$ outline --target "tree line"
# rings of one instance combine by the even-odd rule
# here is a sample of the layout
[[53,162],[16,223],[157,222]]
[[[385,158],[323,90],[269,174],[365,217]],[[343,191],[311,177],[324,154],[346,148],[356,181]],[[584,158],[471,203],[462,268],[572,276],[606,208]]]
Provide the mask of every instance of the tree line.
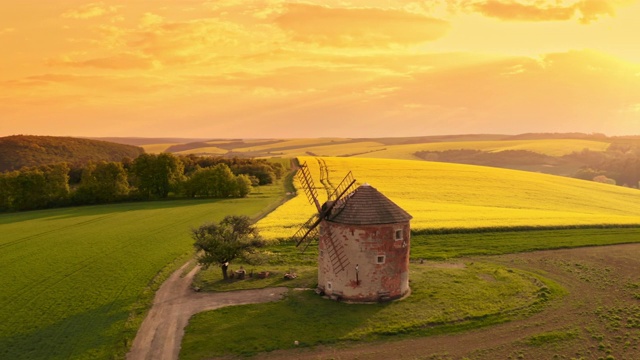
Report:
[[110,161],[90,162],[84,165],[71,166],[67,163],[25,168],[8,172],[0,173],[0,211],[17,211],[87,204],[100,204],[124,201],[140,201],[171,198],[193,198],[204,197],[219,198],[246,197],[254,186],[270,184],[285,174],[286,170],[282,164],[259,159],[231,159],[190,156],[177,156],[170,153],[161,154],[142,154],[134,159],[126,158],[119,162]]
[[618,185],[629,187],[640,188],[640,146],[630,143],[612,143],[605,152],[594,152],[587,149],[566,156],[584,164],[580,170],[573,176],[577,178]]
[[569,175],[575,178],[635,188],[640,188],[640,146],[635,141],[622,139],[611,144],[606,151],[594,151],[586,149],[561,156],[553,156],[541,154],[526,150],[509,150],[494,152],[467,149],[436,151],[420,151],[413,154],[424,160],[509,168],[518,168],[522,166],[545,166],[578,169]]

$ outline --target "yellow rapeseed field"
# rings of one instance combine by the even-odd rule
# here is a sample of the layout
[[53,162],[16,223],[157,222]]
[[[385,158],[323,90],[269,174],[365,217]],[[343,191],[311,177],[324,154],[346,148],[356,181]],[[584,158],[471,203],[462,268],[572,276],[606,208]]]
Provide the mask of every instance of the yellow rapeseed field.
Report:
[[282,156],[292,157],[303,156],[306,154],[311,153],[321,156],[325,156],[329,157],[334,156],[351,156],[378,150],[386,148],[384,145],[378,142],[370,141],[358,141],[356,142],[337,144],[328,144],[312,146],[308,146],[299,148],[285,150],[281,151]]
[[202,147],[186,150],[175,152],[175,154],[185,155],[192,154],[200,154],[221,155],[225,154],[229,151],[228,150],[213,146],[208,146],[210,147]]
[[176,143],[160,143],[158,144],[150,144],[140,145],[145,151],[147,153],[161,153],[165,151],[168,148],[173,145],[176,145]]
[[[413,215],[412,229],[503,227],[518,226],[547,226],[613,224],[640,224],[640,191],[633,189],[550,175],[479,166],[406,160],[323,157],[327,164],[331,182],[337,184],[350,169],[359,183],[367,182]],[[263,235],[269,239],[289,237],[316,210],[307,201],[304,194],[300,190],[298,196],[281,206],[258,223]],[[321,198],[326,199],[326,195],[319,181],[319,165],[314,157],[301,157],[300,162],[307,162],[315,179]]]
[[[305,138],[301,139],[289,139],[273,143],[263,144],[257,143],[254,145],[235,148],[234,151],[239,152],[258,152],[279,151],[280,148],[290,148],[301,149],[293,156],[304,155],[304,148],[315,146],[319,144],[323,144],[330,143],[334,141],[344,141],[350,139],[338,138]],[[250,141],[245,140],[245,143],[250,144]]]

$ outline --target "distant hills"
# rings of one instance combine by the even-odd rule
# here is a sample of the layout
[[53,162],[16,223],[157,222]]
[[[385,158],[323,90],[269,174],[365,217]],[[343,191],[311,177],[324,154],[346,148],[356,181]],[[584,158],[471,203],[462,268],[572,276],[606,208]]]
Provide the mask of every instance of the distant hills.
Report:
[[6,171],[17,170],[24,167],[47,165],[63,162],[71,164],[84,164],[90,161],[119,161],[127,157],[133,159],[145,152],[141,147],[110,142],[79,138],[65,137],[17,135],[0,138],[0,171]]
[[88,139],[103,141],[122,144],[138,146],[161,143],[185,143],[201,141],[207,141],[211,139],[205,138],[200,139],[190,138],[175,138],[171,137],[165,138],[156,138],[134,137],[89,137]]
[[640,180],[640,136],[608,136],[597,133],[575,133],[528,133],[515,135],[493,134],[469,134],[379,138],[349,138],[239,139],[148,139],[144,143],[138,142],[149,154],[167,152],[182,155],[210,156],[232,158],[290,158],[302,156],[343,157],[420,160],[470,164],[546,173],[617,184],[637,188]]
[[379,138],[273,138],[253,139],[231,138],[123,138],[119,137],[86,139],[39,136],[12,136],[0,139],[0,171],[17,169],[23,166],[41,165],[64,161],[73,164],[81,164],[91,160],[105,160],[120,161],[124,157],[134,158],[143,152],[235,158],[291,158],[303,156],[372,158],[447,162],[506,168],[573,177],[638,188],[640,184],[640,136],[608,136],[596,133],[527,133],[518,135],[490,134],[469,134]]

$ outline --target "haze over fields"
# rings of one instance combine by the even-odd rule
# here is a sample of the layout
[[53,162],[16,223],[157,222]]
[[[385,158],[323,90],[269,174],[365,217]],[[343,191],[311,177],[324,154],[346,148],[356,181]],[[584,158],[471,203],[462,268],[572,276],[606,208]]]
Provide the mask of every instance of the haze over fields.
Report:
[[0,70],[0,136],[23,134],[67,136],[111,136],[243,138],[344,137],[370,137],[478,133],[511,134],[530,132],[601,132],[610,135],[640,134],[640,48],[638,44],[640,1],[621,0],[528,0],[392,1],[370,0],[337,1],[230,0],[138,1],[111,0],[97,1],[63,0],[52,2],[25,0],[0,3]]

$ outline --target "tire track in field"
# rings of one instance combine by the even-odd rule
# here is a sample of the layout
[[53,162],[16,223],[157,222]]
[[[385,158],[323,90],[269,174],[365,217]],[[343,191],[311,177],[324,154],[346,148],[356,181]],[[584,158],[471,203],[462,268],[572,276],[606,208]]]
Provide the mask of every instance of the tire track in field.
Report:
[[[29,300],[20,307],[26,308],[41,297],[48,289],[55,289],[57,285],[80,272],[90,266],[95,264],[97,259],[107,257],[122,250],[137,244],[136,239],[131,239],[126,245],[114,248],[107,252],[100,252],[93,256],[84,258],[84,260],[78,262],[73,265],[72,271],[68,272],[69,268],[56,272],[50,273],[51,275],[43,279],[38,284],[25,286],[22,290],[18,292],[0,308],[0,312],[20,298],[24,297],[25,293],[32,293],[36,295],[29,296]],[[116,214],[110,214],[110,215],[59,228],[60,230],[65,229],[70,227],[91,225],[108,217],[118,215]],[[153,232],[148,234],[155,234],[160,233],[176,225],[192,220],[192,217],[177,223],[169,223]],[[7,329],[12,329],[20,322],[20,318],[14,317],[13,321],[5,321],[4,324]],[[57,334],[56,339],[65,334],[67,329],[71,324],[67,323]],[[98,295],[92,304],[94,308],[96,303],[100,300]],[[55,304],[50,304],[47,310],[51,309]],[[149,214],[146,218],[147,219],[155,215]],[[87,324],[85,329],[91,324]],[[46,233],[51,233],[51,230]]]
[[327,194],[327,199],[329,199],[335,188],[331,182],[329,176],[329,171],[325,159],[316,157],[320,170],[320,180]]
[[[117,248],[105,253],[100,253],[75,264],[80,266],[70,272],[63,274],[63,276],[57,276],[59,272],[46,278],[46,280],[35,286],[28,286],[11,300],[6,303],[5,307],[13,303],[16,298],[20,298],[26,292],[31,292],[36,295],[30,296],[28,301],[21,305],[22,309],[27,308],[35,301],[39,299],[49,290],[57,288],[57,285],[65,281],[89,267],[96,264],[96,258],[106,257],[136,244],[136,241],[131,241],[125,246]],[[72,325],[68,322],[55,334],[57,335],[52,339],[57,340],[67,332],[68,327]],[[13,321],[5,321],[4,325],[8,325],[8,329],[16,328],[16,326],[20,321],[20,317],[14,317]],[[90,306],[87,307],[87,310],[93,309],[101,297],[96,296]],[[49,310],[53,308],[56,304],[51,303],[46,309],[46,313],[50,312]],[[45,281],[54,278],[54,283],[49,283]],[[82,329],[86,329],[91,323],[87,323]],[[64,320],[64,317],[58,320]]]
[[[115,296],[110,299],[105,299],[104,304],[109,304],[102,312],[107,315],[124,292],[126,288],[128,288],[132,282],[136,281],[136,276],[131,276],[124,286],[122,286]],[[161,233],[177,225],[180,225],[192,221],[194,218],[187,218],[179,222],[173,222],[164,226],[155,229],[155,231],[145,234],[146,237],[152,236],[156,234]],[[113,254],[122,250],[139,243],[133,239],[134,241],[128,242],[126,246],[122,246],[112,250],[109,254]],[[69,349],[69,356],[71,356],[75,350],[82,341],[83,339],[79,338]],[[96,296],[93,303],[89,308],[94,310],[100,303],[101,296]],[[94,321],[90,321],[83,324],[81,332],[85,332],[93,325]],[[69,324],[60,331],[56,337],[56,340],[63,335],[71,324]],[[145,218],[147,219],[151,218],[155,215],[151,214]],[[94,258],[101,257],[101,255],[99,255]],[[83,269],[87,267],[88,266],[84,266]]]
[[[12,297],[8,299],[4,306],[0,306],[0,313],[6,307],[22,297],[28,291],[42,295],[43,291],[37,291],[43,288],[50,288],[88,266],[96,258],[104,256],[104,253],[99,253],[94,256],[86,258],[80,262],[76,262],[72,267],[79,266],[78,268],[67,273],[60,277],[60,274],[65,273],[69,268],[60,269],[59,271],[51,271],[47,277],[40,279],[38,283],[29,285],[24,287],[23,290],[16,292]],[[96,219],[92,219],[62,227],[23,238],[20,242],[32,239],[36,239],[39,237],[74,227],[90,225],[110,217],[115,216],[115,214],[109,214]],[[28,305],[40,295],[32,296],[28,302],[23,304],[23,307]],[[50,280],[57,278],[59,279],[51,284],[49,284]],[[118,250],[119,249],[111,250],[111,253]]]
[[[7,301],[5,306],[0,306],[0,311],[4,310],[5,307],[21,297],[26,292],[39,290],[42,288],[53,287],[67,278],[84,269],[89,265],[94,262],[95,259],[110,255],[122,249],[135,244],[135,241],[131,241],[124,247],[113,248],[110,252],[106,253],[102,252],[90,257],[86,257],[82,260],[73,264],[71,268],[80,266],[68,273],[69,268],[62,269],[59,271],[50,272],[48,276],[40,280],[37,284],[24,287],[22,291],[16,293]],[[92,225],[92,224],[113,216],[118,215],[114,213],[97,218],[73,224],[37,234],[24,238],[24,240],[35,238],[70,228],[80,226]],[[172,227],[177,223],[171,223],[164,226],[149,234],[156,234]],[[153,213],[148,216],[138,219],[139,221],[153,217]],[[49,285],[50,280],[58,278],[58,280]],[[23,305],[27,305],[38,296],[29,298],[32,300]],[[39,295],[43,291],[37,291]],[[66,272],[62,277],[59,275]]]
[[[109,302],[109,304],[104,311],[105,315],[109,313],[125,291],[131,284],[137,280],[137,276],[131,276],[126,284],[120,288],[120,291],[112,298],[113,300]],[[154,231],[146,234],[146,236],[154,235],[159,233],[163,233],[165,230],[176,226],[185,225],[192,222],[200,216],[195,215],[192,217],[186,218],[181,221],[168,224],[162,227],[158,228]],[[83,340],[79,338],[71,348],[69,352],[69,356],[70,358],[74,351]],[[85,331],[93,324],[93,322],[89,322],[84,325],[82,330]],[[139,296],[141,294],[135,294]],[[152,216],[146,217],[148,218]]]
[[95,218],[61,227],[31,235],[8,242],[0,244],[0,250],[4,249],[4,248],[19,244],[32,239],[36,239],[45,235],[57,232],[78,226],[89,224],[103,220],[103,219],[117,215],[119,213],[113,213],[105,215]]

